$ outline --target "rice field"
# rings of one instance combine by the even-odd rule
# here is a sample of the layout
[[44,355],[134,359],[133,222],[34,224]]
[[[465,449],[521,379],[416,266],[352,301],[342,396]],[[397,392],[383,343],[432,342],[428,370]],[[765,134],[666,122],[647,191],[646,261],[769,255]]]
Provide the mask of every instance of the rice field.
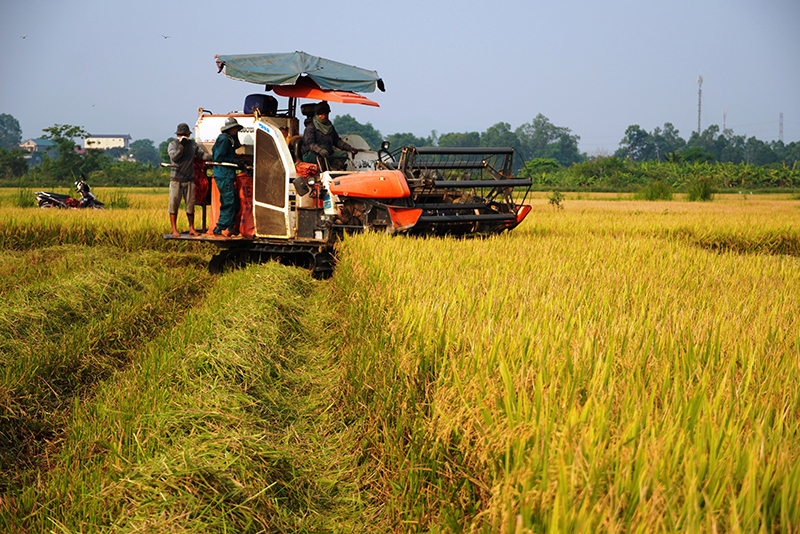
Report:
[[[544,193],[534,195],[528,219],[514,232],[487,239],[408,239],[366,234],[344,240],[335,276],[324,283],[281,265],[256,266],[212,279],[201,268],[211,249],[167,242],[166,191],[96,191],[97,197],[125,196],[121,209],[64,212],[13,207],[11,192],[0,196],[0,293],[9,305],[0,317],[4,374],[0,387],[2,455],[0,526],[11,532],[67,531],[278,532],[800,532],[800,202],[788,196],[719,195],[710,203],[632,201],[629,196],[566,193],[562,209],[553,209]],[[16,468],[7,437],[17,424],[40,441],[16,443],[34,459]],[[100,292],[105,308],[76,302],[68,295]],[[171,277],[180,275],[189,292],[171,293]],[[80,349],[55,350],[64,334]],[[51,381],[78,368],[80,380]],[[101,330],[121,344],[97,342]],[[30,351],[20,339],[41,339]],[[43,382],[68,386],[52,393]]]
[[797,532],[800,524],[800,419],[800,268],[797,257],[799,209],[798,202],[731,198],[710,204],[652,203],[566,199],[565,210],[549,210],[542,202],[515,233],[485,240],[400,240],[368,235],[348,242],[334,283],[347,317],[357,318],[346,329],[341,361],[347,398],[364,413],[362,450],[381,464],[383,489],[392,511],[393,528],[399,531],[572,532]]
[[[25,250],[45,248],[49,246],[69,244],[84,245],[109,245],[128,251],[149,249],[164,250],[191,250],[191,245],[167,243],[160,237],[170,232],[167,210],[168,189],[164,188],[143,189],[131,188],[96,188],[92,191],[109,208],[104,210],[68,210],[35,208],[33,193],[39,189],[0,190],[0,207],[4,216],[0,222],[0,250]],[[185,231],[187,227],[185,215],[179,212],[179,227]],[[21,199],[31,199],[31,205],[20,208]],[[66,189],[56,192],[75,195],[74,191]],[[197,224],[201,222],[200,208],[197,212]]]

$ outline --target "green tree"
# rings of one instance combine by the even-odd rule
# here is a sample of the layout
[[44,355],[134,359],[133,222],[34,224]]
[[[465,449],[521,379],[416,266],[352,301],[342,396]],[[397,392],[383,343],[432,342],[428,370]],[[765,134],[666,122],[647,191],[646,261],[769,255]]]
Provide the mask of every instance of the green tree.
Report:
[[463,133],[448,133],[440,135],[438,142],[438,146],[445,147],[475,147],[480,146],[480,141],[481,135],[477,132],[465,132]]
[[110,159],[119,159],[128,154],[129,150],[128,148],[120,147],[112,147],[101,151]]
[[686,141],[681,138],[678,131],[672,124],[667,122],[662,129],[658,126],[653,130],[652,135],[638,125],[631,125],[626,129],[625,136],[619,143],[620,147],[613,156],[620,159],[629,159],[636,162],[651,161],[666,161],[669,154],[676,154],[685,148]]
[[161,158],[161,162],[170,163],[168,151],[168,147],[171,141],[175,139],[171,137],[166,140],[161,142],[158,149]]
[[169,179],[160,168],[134,161],[107,160],[104,164],[102,169],[92,173],[90,177],[92,185],[115,186],[162,186],[168,184]]
[[585,155],[581,154],[578,149],[578,136],[573,136],[566,133],[561,133],[555,143],[548,144],[546,149],[543,153],[542,157],[554,159],[562,165],[567,166],[572,164],[579,163],[585,160]]
[[569,128],[555,126],[545,116],[540,113],[529,123],[525,123],[515,130],[519,145],[519,149],[525,160],[536,158],[547,158],[554,159],[564,166],[579,162],[585,159],[579,152],[578,147],[579,136],[572,134]]
[[617,157],[601,157],[574,164],[569,170],[577,179],[577,185],[584,186],[593,186],[603,184],[607,184],[616,185],[619,180],[619,176],[623,174],[625,170],[625,163]]
[[79,170],[80,173],[87,174],[105,167],[112,159],[108,151],[99,149],[87,149],[81,156],[81,160]]
[[374,151],[381,146],[382,136],[379,131],[374,128],[370,122],[364,125],[360,123],[354,118],[348,114],[336,116],[333,121],[336,130],[339,135],[354,134],[361,136]]
[[24,158],[25,151],[19,148],[9,149],[0,148],[0,177],[5,178],[14,178],[23,176],[27,170],[27,164]]
[[519,149],[519,142],[516,133],[512,131],[510,125],[504,122],[500,122],[490,127],[480,135],[480,147],[511,147]]
[[652,137],[656,152],[656,159],[661,160],[667,154],[680,151],[685,147],[686,141],[680,137],[679,132],[672,123],[668,122],[664,124],[663,130],[657,126],[652,133]]
[[783,161],[787,166],[791,167],[795,166],[800,159],[800,142],[795,141],[786,146],[783,153],[781,157]]
[[771,164],[776,163],[780,160],[770,145],[766,143],[761,143],[761,144],[755,153],[753,161],[756,165],[762,166]]
[[21,143],[21,129],[19,123],[16,118],[9,114],[0,114],[0,149],[7,149],[9,150],[19,148],[19,144]]
[[159,153],[156,149],[152,140],[148,139],[134,140],[130,145],[130,152],[135,160],[141,163],[156,166],[160,165],[161,159]]
[[420,138],[411,133],[397,133],[386,136],[385,140],[389,142],[391,150],[400,149],[401,147],[408,146],[419,147],[432,146],[433,144],[430,137],[426,138]]
[[73,140],[77,138],[84,139],[91,135],[80,126],[64,125],[54,124],[56,125],[43,129],[44,135],[41,137],[53,140],[54,142],[68,140],[71,144],[72,148],[76,148],[77,144]]
[[723,162],[741,163],[741,162],[745,161],[745,146],[746,140],[745,136],[735,136],[732,131],[728,129],[725,132],[724,136],[726,140],[725,146],[720,151],[718,155],[718,161]]
[[535,158],[526,162],[520,174],[521,178],[538,178],[548,174],[553,174],[561,170],[561,167],[558,162],[552,159],[542,158]]
[[626,158],[638,162],[655,159],[655,144],[652,136],[638,125],[631,125],[626,130],[625,135],[619,143],[620,147],[615,153],[615,157],[622,159]]
[[727,144],[727,140],[724,135],[720,135],[720,129],[718,125],[711,125],[699,135],[694,131],[686,144],[687,149],[694,148],[699,148],[705,153],[711,155],[714,159],[719,160],[720,156],[725,150]]
[[[49,174],[58,181],[66,180],[71,181],[78,177],[82,171],[81,167],[84,159],[75,151],[78,147],[74,140],[75,138],[84,139],[90,135],[81,126],[63,125],[55,124],[54,126],[43,129],[44,134],[42,137],[50,139],[55,143],[58,153],[57,160],[51,164],[46,166]],[[42,163],[47,163],[48,158]]]
[[758,165],[759,153],[762,152],[762,147],[764,146],[764,142],[759,140],[754,137],[750,137],[745,141],[744,146],[744,156],[746,162]]
[[690,163],[697,163],[712,162],[715,158],[713,154],[705,151],[702,147],[696,146],[691,146],[684,150],[681,155],[683,161]]

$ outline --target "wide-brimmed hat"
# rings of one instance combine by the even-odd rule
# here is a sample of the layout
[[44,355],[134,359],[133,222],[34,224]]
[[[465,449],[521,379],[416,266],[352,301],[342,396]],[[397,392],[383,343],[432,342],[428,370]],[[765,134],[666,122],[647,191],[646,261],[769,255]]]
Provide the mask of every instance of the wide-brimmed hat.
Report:
[[189,126],[185,123],[180,123],[177,127],[176,131],[176,135],[181,136],[189,136],[191,133]]
[[242,129],[243,128],[234,117],[228,117],[225,123],[221,128],[221,132],[225,132],[232,128]]

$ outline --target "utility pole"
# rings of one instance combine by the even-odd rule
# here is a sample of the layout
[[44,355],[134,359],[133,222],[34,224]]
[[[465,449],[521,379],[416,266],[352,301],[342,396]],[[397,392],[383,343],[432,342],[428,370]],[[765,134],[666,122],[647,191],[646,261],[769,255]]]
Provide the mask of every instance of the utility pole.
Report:
[[779,115],[779,141],[783,143],[783,114],[782,111]]
[[723,135],[726,130],[727,130],[726,126],[726,122],[727,110],[723,110]]
[[698,76],[697,80],[698,86],[698,131],[697,129],[698,137],[701,133],[701,108],[702,90],[702,86],[703,80],[702,76]]

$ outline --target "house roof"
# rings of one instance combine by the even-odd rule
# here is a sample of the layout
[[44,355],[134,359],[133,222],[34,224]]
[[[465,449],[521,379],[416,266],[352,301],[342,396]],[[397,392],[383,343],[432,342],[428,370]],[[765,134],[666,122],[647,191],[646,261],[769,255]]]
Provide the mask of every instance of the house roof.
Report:
[[19,144],[23,145],[31,142],[34,144],[40,146],[55,146],[55,144],[52,140],[44,138],[36,138],[34,139],[28,139]]
[[131,136],[128,134],[99,134],[97,135],[93,135],[87,136],[87,140],[89,138],[126,138],[130,140]]

